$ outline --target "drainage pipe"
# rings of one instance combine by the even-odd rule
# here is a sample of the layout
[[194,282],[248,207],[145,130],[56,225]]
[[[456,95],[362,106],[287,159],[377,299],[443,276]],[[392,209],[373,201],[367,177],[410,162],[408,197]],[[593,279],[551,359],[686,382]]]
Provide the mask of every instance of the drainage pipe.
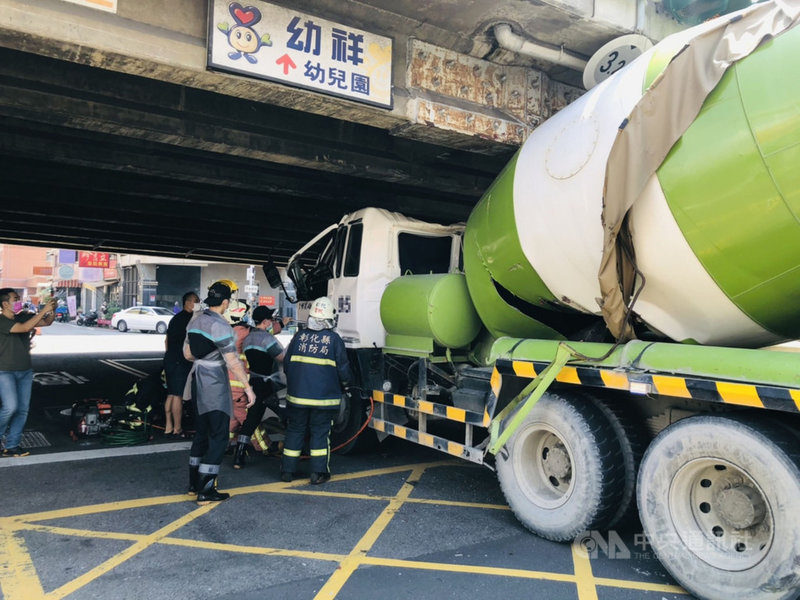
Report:
[[513,33],[512,29],[509,24],[502,23],[494,26],[494,34],[500,47],[513,52],[567,67],[574,70],[582,72],[588,62],[576,54],[562,49],[556,49],[539,43],[533,42]]

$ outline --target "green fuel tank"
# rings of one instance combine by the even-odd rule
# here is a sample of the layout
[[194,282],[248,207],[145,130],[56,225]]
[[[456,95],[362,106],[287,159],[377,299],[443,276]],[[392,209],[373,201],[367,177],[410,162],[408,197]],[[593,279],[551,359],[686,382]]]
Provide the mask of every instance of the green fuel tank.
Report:
[[386,346],[397,352],[426,354],[434,351],[434,344],[449,349],[465,348],[475,339],[481,328],[481,322],[470,298],[464,274],[456,273],[448,274],[410,275],[397,278],[386,287],[381,299],[380,314],[383,325],[387,333]]

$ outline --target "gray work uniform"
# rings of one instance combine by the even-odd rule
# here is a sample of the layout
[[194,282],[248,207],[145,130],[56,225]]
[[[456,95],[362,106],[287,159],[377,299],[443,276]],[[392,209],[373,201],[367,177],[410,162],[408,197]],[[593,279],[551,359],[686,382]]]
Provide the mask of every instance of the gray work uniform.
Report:
[[191,352],[195,359],[186,387],[191,386],[191,397],[195,408],[196,424],[196,431],[190,452],[190,465],[199,467],[200,474],[217,474],[228,443],[229,422],[230,416],[233,412],[232,398],[227,367],[222,355],[236,352],[234,337],[232,328],[222,316],[210,310],[206,309],[187,325],[187,340]]

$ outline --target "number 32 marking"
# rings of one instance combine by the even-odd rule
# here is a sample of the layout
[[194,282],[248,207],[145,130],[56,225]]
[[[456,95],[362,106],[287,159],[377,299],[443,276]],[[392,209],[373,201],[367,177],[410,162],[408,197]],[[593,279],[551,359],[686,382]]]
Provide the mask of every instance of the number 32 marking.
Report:
[[624,59],[621,59],[615,67],[615,62],[619,56],[619,52],[613,50],[608,56],[609,59],[607,63],[599,68],[600,72],[610,75],[616,72],[625,66],[626,62]]

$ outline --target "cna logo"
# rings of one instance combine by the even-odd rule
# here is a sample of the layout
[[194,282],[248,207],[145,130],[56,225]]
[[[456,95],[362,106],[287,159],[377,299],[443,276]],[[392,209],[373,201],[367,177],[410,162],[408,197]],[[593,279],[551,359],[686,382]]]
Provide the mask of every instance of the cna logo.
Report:
[[575,537],[574,545],[578,550],[583,552],[588,558],[593,559],[604,557],[611,559],[631,559],[632,555],[630,550],[617,532],[613,530],[606,532],[594,530],[590,531],[585,531]]

